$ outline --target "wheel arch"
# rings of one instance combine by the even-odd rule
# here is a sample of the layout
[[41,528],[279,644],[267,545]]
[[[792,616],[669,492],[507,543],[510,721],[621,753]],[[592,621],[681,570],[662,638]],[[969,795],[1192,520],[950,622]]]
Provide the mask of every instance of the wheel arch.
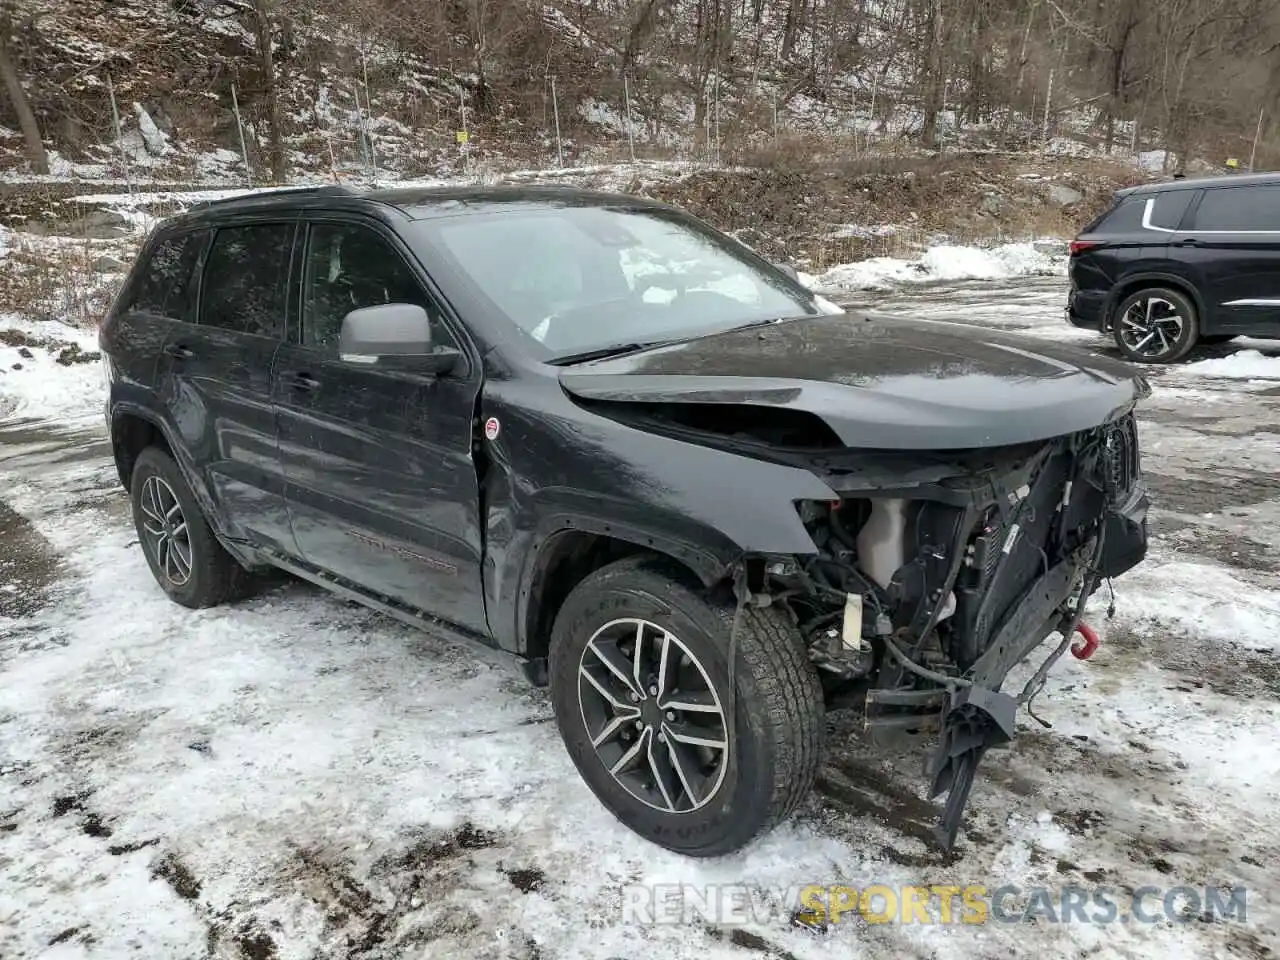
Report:
[[173,458],[174,449],[159,418],[146,411],[132,408],[113,409],[110,424],[110,435],[113,457],[121,484],[130,493],[133,470],[139,456],[147,447],[158,446]]
[[180,442],[176,441],[164,419],[149,408],[132,404],[121,404],[112,408],[110,419],[110,435],[113,457],[121,484],[127,493],[131,493],[132,477],[137,460],[143,450],[153,446],[162,450],[174,461],[219,543],[244,567],[254,569],[263,566],[255,551],[227,535],[225,518]]
[[637,556],[648,557],[667,575],[691,589],[701,592],[728,585],[728,564],[706,552],[690,548],[650,533],[599,521],[574,520],[564,522],[549,531],[536,542],[523,574],[517,613],[520,654],[531,664],[542,662],[548,654],[552,626],[556,616],[573,589],[593,572],[618,560]]
[[1159,272],[1142,272],[1124,278],[1114,286],[1106,304],[1103,314],[1102,332],[1109,332],[1113,327],[1115,311],[1124,300],[1133,294],[1145,289],[1163,287],[1171,289],[1187,297],[1196,309],[1198,321],[1202,330],[1207,314],[1205,303],[1194,283],[1187,278],[1174,274]]

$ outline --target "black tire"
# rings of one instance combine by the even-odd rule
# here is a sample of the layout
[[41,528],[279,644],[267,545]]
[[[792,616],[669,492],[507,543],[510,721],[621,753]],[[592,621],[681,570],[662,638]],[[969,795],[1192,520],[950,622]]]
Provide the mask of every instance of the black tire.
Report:
[[1182,359],[1199,341],[1198,314],[1194,305],[1186,295],[1172,288],[1152,287],[1131,293],[1116,308],[1112,325],[1114,338],[1120,352],[1129,360],[1140,363],[1169,363]]
[[[821,762],[825,725],[822,687],[798,633],[779,611],[749,607],[743,611],[737,636],[732,700],[729,696],[729,656],[734,606],[712,603],[668,574],[661,560],[652,557],[621,560],[589,575],[573,591],[555,618],[549,654],[550,693],[562,738],[580,774],[598,799],[627,827],[660,846],[693,857],[712,857],[737,850],[786,819],[809,793]],[[680,666],[675,668],[671,705],[683,694],[692,703],[699,681],[708,681],[720,708],[719,730],[734,732],[727,739],[727,759],[705,762],[700,769],[711,771],[694,792],[686,789],[692,779],[671,774],[672,796],[684,797],[684,810],[647,803],[615,777],[593,745],[587,719],[594,694],[578,671],[584,666],[603,666],[587,646],[603,627],[630,618],[646,621],[675,637]],[[673,732],[715,728],[716,721],[700,713],[665,712],[657,695],[631,709],[655,711],[660,719],[647,730],[657,761],[666,771],[689,769],[687,746],[679,746],[687,762],[675,764],[671,743],[684,737]],[[640,645],[663,644],[660,631]],[[658,788],[651,764],[644,774]],[[605,679],[619,683],[617,676],[601,671]],[[695,746],[698,756],[715,753]]]
[[1199,342],[1206,345],[1215,345],[1225,343],[1235,339],[1236,335],[1223,335],[1200,335]]
[[[216,539],[177,465],[168,453],[157,447],[147,447],[138,457],[132,473],[130,491],[135,527],[141,547],[156,581],[171,599],[184,606],[197,609],[214,606],[241,595],[249,578],[247,573],[226,551]],[[169,538],[169,551],[175,551],[174,542],[185,535],[189,563],[182,564],[161,550],[154,532],[156,511],[155,502],[147,499],[157,489],[163,497],[166,490],[174,496],[178,512],[171,524],[171,530],[185,522],[185,528],[179,536]],[[153,477],[164,486],[158,487],[148,486]],[[187,567],[186,578],[180,576],[183,565]]]

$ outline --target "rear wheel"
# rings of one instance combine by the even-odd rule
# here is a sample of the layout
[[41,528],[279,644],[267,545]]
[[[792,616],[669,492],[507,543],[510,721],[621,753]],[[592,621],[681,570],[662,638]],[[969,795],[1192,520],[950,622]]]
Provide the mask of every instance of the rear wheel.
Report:
[[1113,333],[1118,348],[1127,359],[1142,363],[1169,363],[1184,357],[1198,342],[1198,317],[1195,307],[1184,294],[1169,288],[1148,288],[1134,293],[1124,299],[1116,309]]
[[550,650],[550,691],[560,732],[577,769],[597,798],[630,829],[664,847],[691,856],[708,857],[735,851],[789,816],[810,790],[819,766],[824,728],[823,696],[820,681],[793,626],[776,611],[746,608],[739,623],[731,684],[730,659],[733,606],[715,604],[668,576],[653,559],[627,559],[593,572],[573,591],[556,618]]
[[201,608],[216,605],[240,594],[248,580],[248,574],[217,541],[177,465],[168,453],[156,447],[147,447],[138,457],[133,470],[130,486],[133,514],[139,541],[155,579],[170,598],[186,607]]

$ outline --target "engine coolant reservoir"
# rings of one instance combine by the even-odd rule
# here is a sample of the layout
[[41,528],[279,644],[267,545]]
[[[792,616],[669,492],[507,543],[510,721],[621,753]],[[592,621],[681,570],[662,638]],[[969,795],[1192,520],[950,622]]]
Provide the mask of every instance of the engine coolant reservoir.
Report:
[[906,512],[906,500],[895,498],[872,499],[870,515],[856,537],[856,543],[859,568],[881,587],[887,588],[893,575],[904,564]]
[[[871,499],[871,513],[856,537],[858,567],[882,588],[887,588],[894,574],[906,561],[905,546],[906,500],[895,498]],[[951,591],[939,616],[939,620],[948,618],[955,612],[957,604],[955,593]]]

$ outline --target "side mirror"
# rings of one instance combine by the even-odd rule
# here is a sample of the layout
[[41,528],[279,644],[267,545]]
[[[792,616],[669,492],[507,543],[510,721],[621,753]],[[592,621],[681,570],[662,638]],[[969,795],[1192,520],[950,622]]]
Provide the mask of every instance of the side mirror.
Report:
[[794,281],[799,282],[799,276],[795,267],[788,263],[775,263],[774,266]]
[[339,358],[347,362],[371,364],[391,358],[414,359],[413,369],[442,374],[452,368],[460,354],[451,348],[433,349],[431,325],[427,312],[419,305],[391,302],[350,311],[343,319],[339,339]]

